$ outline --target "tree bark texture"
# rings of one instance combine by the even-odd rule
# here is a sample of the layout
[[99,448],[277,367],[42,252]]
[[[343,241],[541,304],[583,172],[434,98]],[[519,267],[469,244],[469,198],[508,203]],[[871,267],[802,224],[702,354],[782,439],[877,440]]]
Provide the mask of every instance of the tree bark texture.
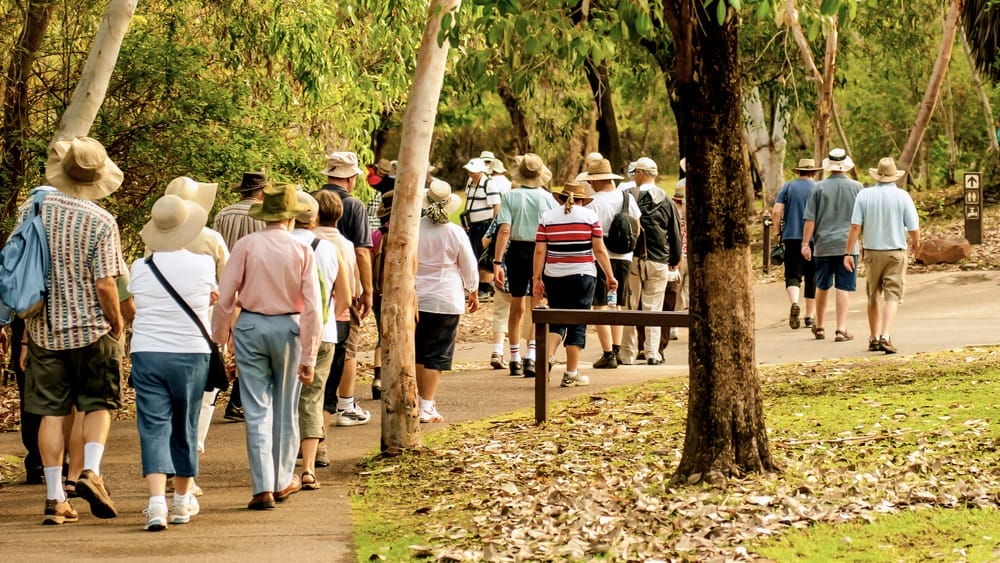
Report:
[[385,253],[382,313],[383,332],[382,363],[383,390],[381,428],[381,450],[388,455],[420,447],[419,410],[416,381],[415,354],[413,337],[417,310],[415,284],[422,188],[424,187],[438,102],[444,78],[448,47],[447,43],[439,44],[438,39],[444,13],[456,14],[461,4],[460,0],[432,0],[418,56],[413,83],[403,121],[398,171]]
[[584,65],[587,78],[597,109],[597,117],[596,124],[598,136],[598,151],[612,164],[612,170],[620,171],[624,170],[626,165],[621,146],[618,128],[615,114],[607,63],[595,64],[589,57]]
[[514,133],[517,154],[525,154],[532,151],[530,140],[526,124],[526,116],[519,106],[517,98],[510,87],[505,81],[501,80],[498,89],[498,93],[509,115]]
[[24,145],[30,125],[28,96],[29,92],[28,78],[47,30],[55,4],[55,0],[27,1],[23,27],[5,74],[4,107],[3,120],[0,126],[0,142],[3,148],[2,165],[0,172],[0,207],[0,221],[12,217],[16,211],[22,179],[24,178],[30,156]]
[[[935,109],[951,58],[958,26],[965,4],[965,0],[952,0],[946,17],[942,39],[935,64],[923,100],[920,105],[914,125],[909,134],[898,162],[898,168],[904,170],[910,170],[928,125]],[[905,186],[908,178],[905,176],[897,182],[900,186]]]
[[87,135],[91,128],[105,97],[124,37],[136,8],[137,0],[110,0],[104,16],[99,26],[79,81],[70,102],[59,123],[53,142]]
[[[747,172],[749,160],[744,146],[736,12],[730,7],[724,24],[716,21],[714,3],[706,11],[702,2],[665,1],[665,10],[672,11],[671,30],[678,43],[678,96],[690,133],[686,143],[688,202],[688,260],[691,273],[690,300],[691,329],[689,352],[690,374],[687,424],[682,458],[674,478],[680,481],[693,477],[714,482],[747,471],[773,470],[774,466],[766,434],[754,345],[754,309],[748,217],[753,207]],[[683,37],[690,37],[691,45],[680,44]],[[679,60],[688,53],[689,61]]]

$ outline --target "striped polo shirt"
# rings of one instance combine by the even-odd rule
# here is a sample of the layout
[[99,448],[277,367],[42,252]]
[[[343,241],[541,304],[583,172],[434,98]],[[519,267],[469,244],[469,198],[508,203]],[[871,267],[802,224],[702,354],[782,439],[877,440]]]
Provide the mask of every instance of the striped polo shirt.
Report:
[[[65,350],[82,348],[91,344],[110,331],[110,325],[100,307],[95,282],[104,278],[116,278],[125,273],[118,227],[113,216],[94,202],[56,191],[48,194],[41,205],[41,216],[47,235],[51,259],[49,290],[45,312],[27,320],[25,324],[33,342],[48,350]],[[26,216],[30,206],[30,201],[19,209],[19,224]]]
[[598,216],[593,210],[579,205],[574,205],[570,213],[566,213],[564,208],[560,206],[545,212],[538,227],[535,243],[546,243],[546,256],[544,275],[552,277],[564,277],[574,275],[587,275],[596,277],[595,257],[593,251],[593,238],[603,238],[603,233]]
[[266,227],[265,223],[249,216],[248,212],[252,204],[258,201],[249,197],[237,203],[226,207],[218,212],[214,218],[213,229],[223,236],[222,237],[231,252],[237,240],[249,234],[262,230]]
[[501,203],[500,195],[495,186],[491,186],[490,177],[485,174],[481,174],[479,181],[476,185],[472,185],[471,180],[466,183],[466,210],[469,214],[469,218],[470,222],[475,223],[493,220],[493,206]]

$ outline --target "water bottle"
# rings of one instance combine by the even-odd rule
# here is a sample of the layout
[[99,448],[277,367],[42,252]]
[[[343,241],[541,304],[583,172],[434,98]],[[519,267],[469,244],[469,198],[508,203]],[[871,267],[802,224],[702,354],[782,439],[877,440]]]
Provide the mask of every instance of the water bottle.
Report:
[[607,295],[607,305],[612,306],[617,306],[617,290],[610,290]]

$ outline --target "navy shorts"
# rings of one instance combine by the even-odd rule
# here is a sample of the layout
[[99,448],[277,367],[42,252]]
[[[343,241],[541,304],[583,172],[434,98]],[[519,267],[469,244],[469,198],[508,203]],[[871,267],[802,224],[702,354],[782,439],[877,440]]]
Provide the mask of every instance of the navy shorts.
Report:
[[530,296],[532,288],[533,266],[535,247],[535,241],[511,241],[505,255],[506,272],[510,295],[515,298]]
[[435,313],[420,311],[418,317],[414,333],[415,339],[415,363],[423,366],[427,369],[443,371],[451,370],[459,323],[460,315]]
[[[834,286],[839,290],[852,292],[856,290],[857,271],[848,271],[844,266],[844,255],[839,256],[814,257],[816,273],[816,289],[827,291]],[[853,254],[855,264],[857,264],[858,255]]]
[[[590,310],[597,280],[594,276],[578,274],[569,276],[559,277],[544,276],[545,291],[549,306],[554,309],[577,309]],[[565,337],[564,345],[585,348],[587,324],[563,325],[550,324],[549,332]]]

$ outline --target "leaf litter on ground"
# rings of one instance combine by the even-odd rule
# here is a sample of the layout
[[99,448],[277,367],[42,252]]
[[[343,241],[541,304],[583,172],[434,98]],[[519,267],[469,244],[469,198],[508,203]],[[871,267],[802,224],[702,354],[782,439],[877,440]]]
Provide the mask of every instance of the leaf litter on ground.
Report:
[[783,471],[731,480],[723,486],[675,484],[670,481],[682,451],[687,397],[686,380],[675,378],[578,398],[556,406],[549,423],[536,427],[527,415],[506,417],[501,423],[460,425],[428,437],[426,450],[387,460],[368,460],[370,472],[384,464],[404,468],[403,475],[370,475],[358,490],[386,520],[395,519],[424,537],[422,556],[451,561],[587,560],[595,558],[629,561],[737,561],[757,559],[752,545],[772,536],[822,523],[871,522],[885,514],[928,508],[996,509],[1000,503],[1000,458],[995,406],[981,392],[1000,392],[1000,349],[977,348],[906,358],[815,363],[761,368],[771,449]]

